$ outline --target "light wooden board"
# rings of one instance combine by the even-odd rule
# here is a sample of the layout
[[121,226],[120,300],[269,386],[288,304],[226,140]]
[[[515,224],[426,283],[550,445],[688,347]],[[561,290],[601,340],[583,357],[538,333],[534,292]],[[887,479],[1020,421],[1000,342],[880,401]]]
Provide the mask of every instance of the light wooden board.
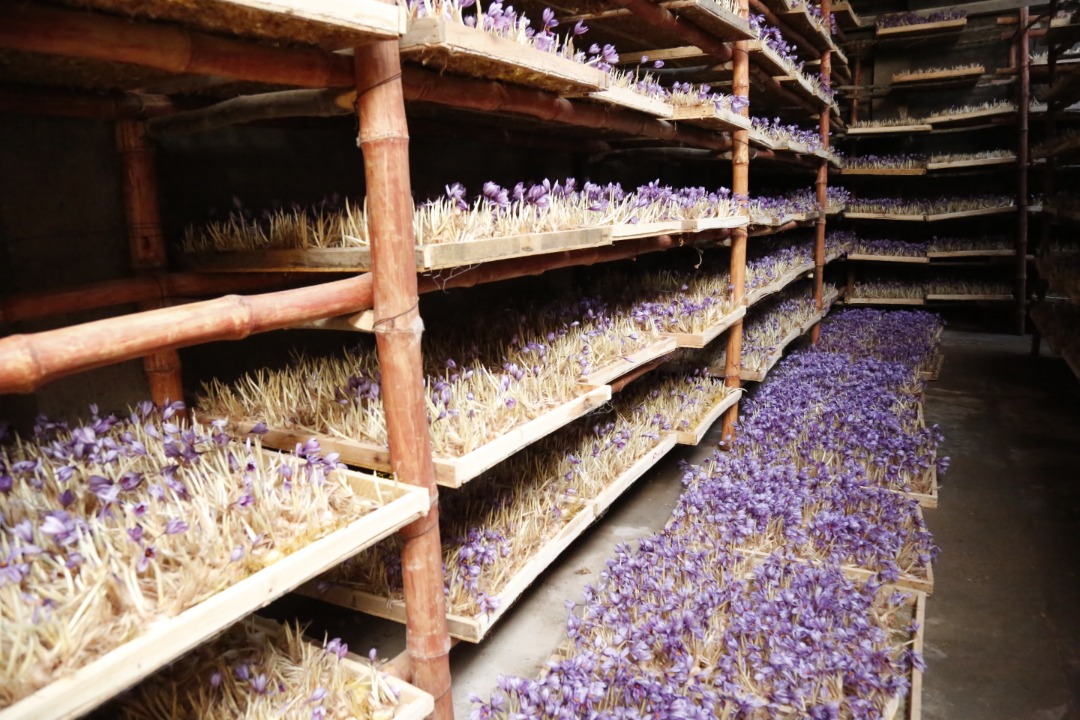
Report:
[[606,104],[638,111],[656,118],[672,119],[676,109],[668,102],[622,87],[612,87],[602,90],[596,91],[580,96]]
[[945,357],[943,353],[939,353],[930,364],[930,368],[921,372],[919,377],[924,380],[935,381],[939,378],[940,372],[944,362]]
[[929,262],[929,258],[925,256],[876,255],[853,253],[849,253],[847,257],[852,261],[861,261],[887,263],[916,264],[924,264]]
[[604,386],[635,369],[652,361],[674,352],[677,348],[677,344],[674,338],[668,337],[661,337],[656,341],[636,352],[618,359],[595,370],[579,380],[581,384],[588,386]]
[[783,356],[786,349],[790,344],[802,336],[821,320],[825,313],[818,313],[806,322],[790,331],[780,342],[776,350],[767,360],[764,368],[757,370],[749,370],[744,367],[740,370],[740,379],[744,381],[757,382],[763,382],[769,372]]
[[871,127],[848,128],[846,132],[847,136],[874,135],[890,134],[899,133],[906,134],[922,132],[929,132],[933,129],[931,125],[920,122],[915,122],[908,125],[903,125]]
[[2,720],[38,720],[42,718],[72,718],[86,713],[174,660],[235,622],[390,534],[427,512],[429,505],[428,494],[420,489],[350,471],[344,473],[357,493],[370,498],[382,497],[388,501],[382,507],[303,547],[174,617],[157,619],[144,625],[141,633],[67,676],[57,680],[0,712]]
[[738,389],[730,392],[709,410],[709,411],[692,429],[675,432],[675,436],[678,444],[687,445],[698,445],[711,427],[727,410],[738,402],[742,394]]
[[975,67],[959,69],[946,69],[937,71],[897,73],[892,75],[891,82],[895,85],[952,80],[975,79],[985,73],[985,67],[980,65]]
[[[612,245],[613,239],[610,226],[578,229],[415,246],[416,270],[422,271],[464,266],[497,260]],[[355,247],[333,248],[275,249],[253,252],[227,252],[201,253],[189,256],[194,267],[206,272],[366,272],[372,268],[370,247],[359,245]]]
[[977,249],[970,250],[948,251],[929,251],[927,257],[931,259],[959,258],[972,257],[1011,257],[1015,255],[1015,250],[987,249],[983,250]]
[[925,122],[929,123],[933,126],[946,125],[969,122],[973,120],[983,120],[988,118],[1001,117],[1005,117],[1013,115],[1017,112],[1015,109],[1003,109],[994,108],[990,109],[977,110],[961,113],[957,113],[945,114],[947,113],[933,114],[924,118]]
[[678,347],[700,349],[706,347],[709,343],[744,317],[746,313],[746,306],[738,306],[726,315],[716,324],[701,333],[664,333],[665,337],[670,337],[674,339]]
[[975,294],[965,295],[937,294],[929,293],[925,296],[927,301],[957,301],[984,302],[1013,301],[1014,297],[1010,294],[989,294],[979,295]]
[[1016,156],[1009,156],[1000,158],[991,158],[945,162],[929,162],[926,169],[930,171],[940,170],[961,169],[978,167],[1016,164]]
[[[495,439],[460,457],[433,456],[437,484],[447,487],[458,488],[513,454],[609,401],[611,397],[611,387],[604,385],[590,387],[580,383],[581,393],[531,420],[507,431]],[[342,462],[373,470],[391,472],[390,455],[388,447],[307,431],[271,427],[262,437],[263,445],[284,449],[290,449],[312,437],[317,438],[324,452],[338,452]],[[249,432],[256,423],[252,422],[230,423],[229,427],[242,434]],[[213,418],[202,418],[208,422]]]
[[829,32],[821,27],[810,15],[805,5],[801,5],[793,9],[781,11],[779,15],[789,26],[802,35],[819,51],[830,50],[834,47]]
[[927,216],[923,214],[907,214],[851,211],[845,210],[844,217],[852,219],[864,219],[913,222],[924,222]]
[[875,36],[880,37],[899,37],[929,33],[959,31],[967,25],[967,18],[900,26],[887,28],[875,27]]
[[[656,446],[640,458],[602,491],[596,498],[584,501],[579,512],[536,552],[495,596],[500,606],[487,615],[468,616],[448,614],[447,618],[450,635],[466,642],[479,643],[501,617],[541,574],[562,555],[572,542],[582,535],[593,522],[638,479],[674,447],[677,437],[673,434],[665,434],[658,442]],[[300,594],[398,622],[405,623],[405,604],[403,600],[380,596],[337,583],[319,589],[319,583],[309,583],[298,590]]]
[[762,132],[752,127],[750,128],[749,135],[749,141],[753,144],[766,149],[772,150],[776,150],[780,148],[774,141]]
[[905,168],[857,168],[841,167],[841,175],[860,175],[883,176],[914,176],[925,175],[927,167]]
[[930,493],[924,493],[893,491],[917,501],[922,508],[937,508],[939,498],[938,485],[938,481],[935,461],[931,466],[929,470],[930,480]]
[[946,220],[995,215],[1014,213],[1019,209],[1015,206],[1004,206],[1000,207],[982,208],[973,210],[934,214],[929,214],[925,216],[927,222],[932,222]]
[[683,220],[683,232],[701,232],[718,229],[727,229],[746,226],[749,222],[749,218],[745,215],[734,215],[725,217],[705,218],[689,219]]
[[832,5],[832,11],[835,16],[840,27],[844,29],[854,29],[862,26],[862,20],[852,7],[850,3],[846,1]]
[[620,224],[612,227],[612,236],[614,241],[648,237],[654,237],[662,235],[674,235],[684,232],[683,221],[679,220],[664,221],[632,224]]
[[849,305],[899,305],[920,306],[925,305],[925,299],[921,298],[864,298],[852,297],[843,299],[844,304]]
[[400,51],[403,58],[443,71],[486,79],[498,80],[542,89],[561,94],[605,89],[608,85],[608,75],[593,67],[529,47],[516,42],[439,17],[426,17],[411,21],[407,31],[400,41]]
[[807,274],[813,272],[814,267],[812,263],[797,267],[789,271],[767,285],[760,287],[745,295],[744,300],[744,304],[748,307],[754,306],[765,298],[778,292]]
[[689,107],[685,106],[675,107],[671,119],[714,130],[727,131],[742,129],[749,129],[751,124],[750,119],[724,109],[719,109],[712,104]]
[[659,4],[679,16],[687,19],[700,28],[717,37],[725,39],[750,39],[755,36],[747,21],[738,15],[722,7],[713,0],[662,0]]

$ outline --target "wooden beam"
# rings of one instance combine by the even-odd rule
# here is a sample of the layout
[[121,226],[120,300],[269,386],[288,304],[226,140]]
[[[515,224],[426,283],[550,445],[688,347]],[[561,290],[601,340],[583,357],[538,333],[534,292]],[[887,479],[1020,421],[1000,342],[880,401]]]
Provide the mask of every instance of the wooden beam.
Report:
[[23,3],[5,3],[0,6],[0,47],[13,50],[113,62],[129,63],[180,74],[217,75],[258,82],[305,87],[350,87],[353,81],[352,59],[315,49],[275,47],[223,38],[174,26],[136,22],[95,13]]
[[717,39],[712,35],[702,30],[695,25],[682,20],[670,11],[650,0],[613,0],[616,4],[630,10],[645,22],[668,31],[689,45],[696,46],[722,63],[731,60],[733,54],[730,44]]
[[247,95],[229,99],[208,107],[156,118],[149,123],[150,132],[156,136],[171,134],[185,134],[209,131],[217,128],[263,120],[302,117],[334,117],[352,113],[355,92],[344,89],[304,89],[254,95]]

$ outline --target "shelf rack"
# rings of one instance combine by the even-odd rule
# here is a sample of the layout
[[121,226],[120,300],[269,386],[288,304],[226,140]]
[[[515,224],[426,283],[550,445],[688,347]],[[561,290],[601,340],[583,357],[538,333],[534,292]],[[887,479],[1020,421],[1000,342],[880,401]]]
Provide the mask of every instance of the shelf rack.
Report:
[[[111,96],[43,91],[4,94],[4,108],[36,113],[83,114],[117,120],[119,148],[126,172],[129,221],[137,277],[63,291],[3,298],[1,320],[13,322],[91,307],[106,308],[133,301],[142,303],[138,313],[44,333],[0,339],[0,392],[29,392],[54,378],[144,355],[155,402],[182,397],[178,347],[313,324],[378,331],[390,436],[389,455],[375,465],[394,472],[416,502],[436,497],[438,473],[424,432],[424,396],[413,379],[419,366],[417,294],[536,274],[550,269],[612,261],[677,247],[690,230],[627,233],[589,231],[570,238],[523,238],[469,255],[420,253],[412,241],[403,103],[425,102],[472,111],[505,113],[570,126],[733,153],[733,192],[747,194],[748,136],[743,119],[727,117],[682,118],[651,106],[622,110],[601,77],[514,48],[498,48],[490,54],[518,56],[517,65],[485,56],[497,43],[441,21],[408,24],[402,8],[371,0],[314,6],[294,0],[205,0],[197,13],[166,0],[151,0],[134,11],[111,0],[78,2],[98,13],[34,3],[0,9],[0,48],[37,60],[45,73],[60,74],[66,59],[75,58],[114,92]],[[283,258],[272,253],[213,260],[193,273],[168,273],[157,208],[155,171],[148,127],[220,126],[281,112],[279,86],[312,89],[296,116],[350,113],[357,102],[367,181],[371,249],[345,258]],[[681,1],[675,9],[649,0],[581,4],[578,16],[631,51],[670,47],[675,39],[722,63],[730,62],[735,93],[749,95],[747,4],[734,14],[711,0]],[[419,571],[412,581],[416,594],[404,605],[413,682],[432,695],[435,718],[451,717],[445,616],[414,609],[442,606],[442,580],[435,573]],[[429,567],[439,567],[438,513],[415,510],[384,532],[404,524],[405,556]],[[708,418],[722,415],[727,435],[737,415],[742,305],[721,328],[681,344],[703,344],[723,334],[731,351],[724,382],[735,390]],[[761,99],[793,104],[799,114],[817,113],[824,143],[832,121],[824,101],[812,93],[786,90],[773,77],[754,72]],[[135,88],[165,86],[181,74],[229,98],[221,103],[183,109],[167,94],[148,96]],[[745,223],[710,233],[731,245],[731,273],[736,301],[743,301],[747,229]],[[60,683],[50,687],[84,710],[104,700],[127,676],[118,676],[112,685],[69,691]],[[298,583],[339,556],[313,546],[304,550],[319,556],[298,572],[276,578],[275,592]],[[831,38],[818,39],[816,56],[827,79],[842,54]],[[825,214],[816,222],[815,296],[821,308]],[[446,280],[415,273],[475,262],[484,264]],[[818,199],[824,206],[828,159],[806,158],[816,164]],[[632,478],[596,502],[595,515],[611,504]],[[268,92],[247,96],[221,78],[248,83]],[[175,298],[208,296],[218,299],[173,306]],[[146,71],[133,79],[118,70],[118,62]],[[612,391],[586,390],[586,405]],[[155,647],[153,663],[175,657]],[[448,70],[444,76],[402,60]],[[325,48],[355,48],[352,58]],[[331,271],[330,282],[304,271]],[[203,636],[187,632],[189,647]],[[226,293],[264,291],[240,298]],[[648,458],[654,463],[667,440]],[[797,148],[775,149],[801,157]]]

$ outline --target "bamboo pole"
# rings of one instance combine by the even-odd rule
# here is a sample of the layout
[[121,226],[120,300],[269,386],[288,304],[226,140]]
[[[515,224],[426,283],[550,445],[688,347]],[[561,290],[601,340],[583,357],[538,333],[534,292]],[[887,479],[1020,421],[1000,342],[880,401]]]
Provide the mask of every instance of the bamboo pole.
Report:
[[[818,166],[816,182],[817,199],[820,210],[816,225],[814,260],[815,266],[813,291],[815,306],[819,312],[824,311],[823,290],[825,259],[825,243],[827,219],[826,211],[827,201],[828,159],[821,159]],[[830,135],[830,112],[827,108],[820,113],[819,124],[820,139],[824,148],[828,150]],[[831,85],[831,50],[822,51],[820,71],[826,89]],[[829,18],[831,13],[831,0],[820,0],[821,11],[824,18]],[[814,324],[811,333],[811,342],[815,344],[819,341],[821,328],[819,322]]]
[[476,80],[433,72],[409,65],[403,71],[403,81],[406,100],[424,102],[486,112],[505,112],[524,115],[555,123],[598,129],[668,141],[681,142],[691,146],[722,150],[730,149],[732,143],[725,135],[652,118],[638,112],[611,108],[588,102],[574,102],[551,93],[490,81]]
[[258,82],[305,87],[346,87],[354,84],[350,58],[315,49],[275,47],[228,39],[171,25],[137,22],[95,13],[23,3],[2,3],[0,7],[0,48],[104,61],[130,63],[179,74],[217,75]]
[[1029,131],[1030,75],[1028,6],[1019,9],[1020,32],[1016,43],[1011,46],[1019,59],[1020,93],[1018,113],[1018,139],[1017,150],[1018,196],[1017,200],[1018,214],[1016,252],[1016,273],[1017,333],[1023,335],[1026,329],[1027,305],[1027,258],[1029,217],[1028,216]]
[[433,501],[427,515],[403,529],[402,568],[406,603],[407,643],[415,684],[435,698],[434,717],[438,720],[451,720],[453,716],[449,662],[450,639],[447,626],[439,524],[438,491],[435,479],[426,409],[420,346],[423,324],[419,314],[415,261],[407,131],[398,44],[392,40],[355,48],[355,70],[361,146],[364,158],[374,286],[375,333],[382,383],[392,470],[399,481],[425,488]]
[[[651,0],[614,0],[616,4],[629,10],[642,20],[655,27],[666,29],[686,43],[697,47],[705,53],[715,58],[724,64],[732,59],[733,53],[729,44],[721,41],[693,24],[680,20],[675,14]],[[749,16],[743,15],[744,19]]]
[[[738,130],[733,133],[732,188],[733,195],[745,197],[749,196],[749,130]],[[730,274],[734,297],[737,303],[741,303],[745,292],[745,278],[747,227],[734,228],[731,235]],[[728,387],[741,388],[741,364],[743,321],[739,320],[729,330],[727,336],[725,383]],[[750,87],[750,76],[748,42],[741,40],[734,43],[733,68],[733,94],[749,97]],[[734,437],[735,425],[738,415],[738,403],[734,403],[725,413],[722,426],[721,444],[729,443]],[[749,0],[739,0],[739,13],[742,18],[749,18]],[[748,108],[745,104],[740,112],[744,116],[749,116]]]
[[41,385],[64,376],[140,357],[159,350],[174,349],[207,342],[242,339],[252,334],[291,327],[301,322],[362,311],[372,307],[372,285],[370,273],[314,286],[252,296],[229,295],[213,300],[142,312],[29,335],[21,334],[0,338],[0,394],[32,392]]
[[154,137],[169,134],[185,134],[209,131],[217,128],[263,120],[300,117],[332,117],[350,114],[353,110],[354,93],[346,89],[304,89],[243,96],[228,99],[208,107],[158,118],[150,122],[149,127]]
[[70,117],[111,120],[126,118],[148,118],[170,113],[176,110],[172,100],[166,96],[127,92],[106,94],[34,88],[17,90],[9,89],[0,92],[0,114]]
[[145,273],[137,277],[106,281],[56,290],[18,294],[0,297],[0,324],[31,320],[120,305],[172,299],[214,296],[229,293],[270,289],[300,284],[311,276],[283,273],[224,273],[218,274],[182,273]]
[[[137,120],[121,119],[115,125],[115,135],[122,176],[121,182],[131,262],[134,273],[159,272],[167,269],[167,256],[160,220],[153,147],[149,141],[145,123]],[[143,364],[149,385],[151,398],[160,408],[184,398],[180,359],[176,349],[160,349],[144,357]],[[140,305],[140,309],[148,310],[160,307],[160,302],[149,301]]]

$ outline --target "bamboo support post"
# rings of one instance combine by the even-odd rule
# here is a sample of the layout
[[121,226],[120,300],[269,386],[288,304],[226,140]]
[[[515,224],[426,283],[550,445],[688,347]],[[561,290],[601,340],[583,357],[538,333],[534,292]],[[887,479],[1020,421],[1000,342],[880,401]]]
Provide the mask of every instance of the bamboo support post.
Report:
[[[732,191],[735,196],[747,197],[749,193],[749,130],[741,129],[733,132],[732,179]],[[745,277],[747,230],[746,226],[733,229],[731,236],[730,274],[735,302],[741,304],[745,291]],[[725,385],[736,389],[741,387],[741,365],[743,320],[739,320],[728,331],[726,352]],[[749,97],[750,77],[748,42],[741,40],[734,43],[733,64],[733,94]],[[721,443],[726,444],[733,440],[739,405],[736,401],[724,414],[722,426]],[[739,16],[749,18],[749,0],[739,0]],[[749,117],[748,108],[745,104],[739,114]]]
[[[694,25],[681,20],[675,14],[651,0],[615,0],[616,4],[629,10],[650,25],[668,30],[689,45],[695,46],[721,63],[725,63],[731,60],[733,56],[731,45],[721,41]],[[745,20],[749,15],[743,14]]]
[[103,14],[23,3],[2,3],[0,7],[0,47],[13,50],[140,65],[178,74],[211,75],[275,84],[318,88],[351,86],[353,82],[352,63],[347,57],[315,49],[275,47],[224,38],[171,25],[136,22]]
[[[828,159],[824,158],[819,161],[816,182],[817,200],[820,211],[816,226],[814,258],[814,285],[813,294],[815,306],[819,313],[824,312],[823,290],[825,259],[825,243],[827,219],[826,209],[827,203]],[[823,147],[827,150],[829,146],[830,132],[830,114],[827,108],[820,113],[820,136]],[[831,51],[827,50],[821,53],[821,75],[823,83],[827,89],[831,84]],[[820,5],[823,17],[829,18],[831,13],[831,0],[821,0]],[[816,323],[811,332],[811,342],[817,344],[820,338],[820,323]]]
[[[149,140],[145,123],[137,120],[122,119],[116,122],[115,134],[122,175],[122,189],[132,270],[137,275],[149,272],[159,272],[167,269],[167,257],[160,219],[153,147]],[[142,359],[150,390],[150,397],[160,408],[174,401],[184,400],[179,353],[174,349],[161,349],[153,352]],[[148,301],[139,305],[141,310],[150,310],[161,306],[159,302]]]
[[355,71],[361,147],[364,155],[369,230],[372,238],[372,264],[376,340],[382,384],[392,471],[398,480],[427,489],[433,502],[427,515],[403,529],[402,568],[406,601],[407,643],[415,684],[435,698],[435,720],[451,720],[453,716],[449,662],[450,639],[446,619],[438,499],[427,418],[421,358],[422,321],[419,314],[412,222],[413,216],[409,169],[409,147],[398,45],[393,41],[382,41],[355,49]]
[[682,142],[692,146],[717,150],[730,150],[731,141],[722,134],[652,118],[637,112],[610,108],[599,104],[572,101],[547,92],[490,81],[485,81],[441,74],[415,67],[406,67],[402,73],[406,99],[486,112],[506,112],[534,117],[545,121],[588,128],[601,129],[660,140]]
[[64,376],[144,356],[157,350],[174,349],[207,342],[242,339],[252,334],[287,328],[306,321],[363,311],[372,307],[372,275],[368,274],[313,286],[245,297],[231,295],[212,300],[142,312],[29,335],[13,335],[0,339],[0,393],[30,393],[41,385]]
[[1017,171],[1018,175],[1017,194],[1018,217],[1016,249],[1016,278],[1017,332],[1021,335],[1025,334],[1027,310],[1027,259],[1029,215],[1028,217],[1029,132],[1030,76],[1028,6],[1019,9],[1020,31],[1016,43],[1012,46],[1017,54],[1019,62],[1020,94],[1018,112]]

